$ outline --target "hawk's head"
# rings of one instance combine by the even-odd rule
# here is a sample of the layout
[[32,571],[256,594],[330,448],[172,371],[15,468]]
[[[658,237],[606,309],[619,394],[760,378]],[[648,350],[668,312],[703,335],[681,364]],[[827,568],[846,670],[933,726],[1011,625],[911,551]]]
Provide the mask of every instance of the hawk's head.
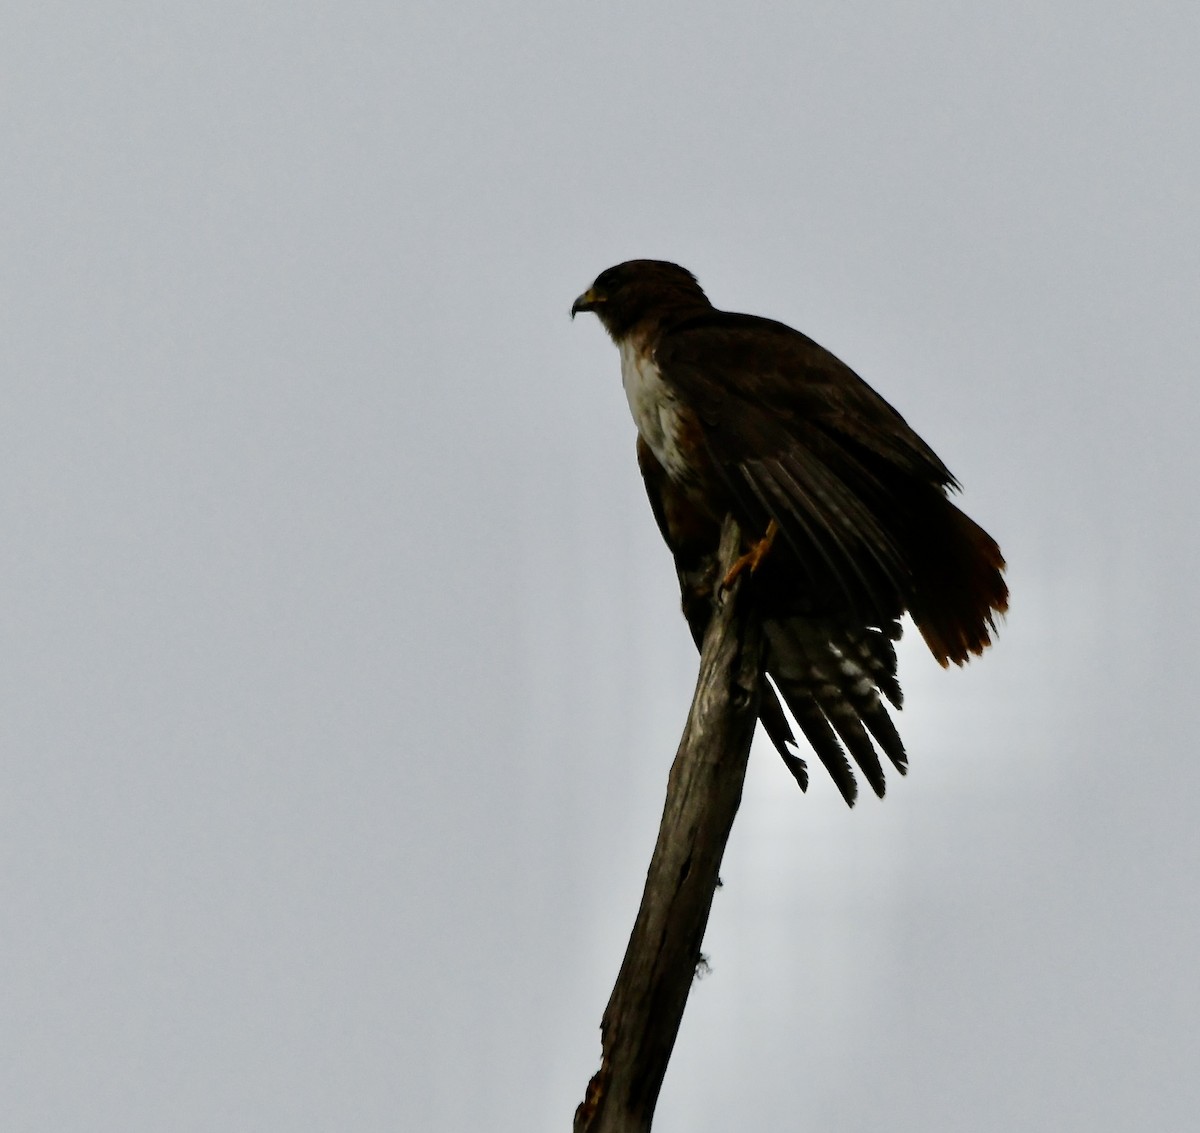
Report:
[[691,313],[711,306],[692,273],[672,262],[653,260],[631,260],[607,269],[600,274],[590,288],[575,300],[571,310],[572,317],[582,311],[594,311],[613,339],[620,339],[637,324],[650,317],[661,317],[672,312]]

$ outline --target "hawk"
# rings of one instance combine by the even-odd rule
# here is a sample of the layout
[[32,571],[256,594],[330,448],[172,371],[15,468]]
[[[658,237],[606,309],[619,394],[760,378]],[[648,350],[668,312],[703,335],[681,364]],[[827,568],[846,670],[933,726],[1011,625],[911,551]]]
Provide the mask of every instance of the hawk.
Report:
[[[807,336],[775,320],[715,309],[690,271],[666,261],[634,260],[606,269],[573,304],[571,313],[594,312],[619,349],[622,381],[638,433],[637,455],[653,514],[675,561],[685,616],[698,647],[712,613],[715,590],[740,575],[765,633],[760,722],[803,790],[809,779],[780,697],[848,804],[853,805],[858,789],[848,754],[879,798],[886,792],[880,751],[902,775],[908,766],[904,745],[883,702],[901,708],[895,649],[906,610],[939,664],[962,664],[986,648],[1009,601],[998,544],[947,498],[959,485],[945,465],[896,410],[851,369]],[[718,579],[717,553],[723,519],[733,515],[743,534],[745,553]]]

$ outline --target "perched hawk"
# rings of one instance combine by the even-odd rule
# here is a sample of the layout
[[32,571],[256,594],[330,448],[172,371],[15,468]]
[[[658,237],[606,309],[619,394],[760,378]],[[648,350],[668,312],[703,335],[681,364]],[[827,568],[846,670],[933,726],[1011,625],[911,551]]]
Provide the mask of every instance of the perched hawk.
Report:
[[[766,642],[760,716],[766,731],[803,789],[807,772],[775,688],[849,805],[858,792],[847,750],[877,796],[886,790],[877,746],[903,775],[907,765],[906,751],[880,696],[901,707],[894,643],[901,636],[900,616],[908,610],[937,661],[962,664],[990,644],[996,616],[1008,609],[1003,557],[995,541],[946,497],[958,484],[943,463],[891,406],[842,362],[810,339],[778,321],[714,309],[691,272],[669,262],[636,259],[605,270],[571,308],[595,313],[620,350],[622,382],[638,430],[637,457],[657,523],[674,557],[687,620],[698,647],[711,615],[714,589],[741,573],[763,624]],[[746,552],[723,579],[716,578],[720,525],[731,512],[744,534]]]

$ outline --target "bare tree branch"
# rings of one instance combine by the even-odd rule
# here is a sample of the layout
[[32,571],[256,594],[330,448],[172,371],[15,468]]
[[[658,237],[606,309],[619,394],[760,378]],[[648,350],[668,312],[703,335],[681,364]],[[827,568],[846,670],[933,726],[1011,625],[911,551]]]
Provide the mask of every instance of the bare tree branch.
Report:
[[[760,628],[737,601],[740,580],[718,600],[705,635],[696,690],[684,733],[669,778],[666,802],[639,912],[601,1027],[603,1060],[575,1114],[574,1133],[643,1133],[650,1130],[656,1103],[701,954],[701,945],[728,836],[739,805],[758,708],[761,666]],[[737,557],[741,537],[736,524],[727,518],[715,577],[719,580]]]

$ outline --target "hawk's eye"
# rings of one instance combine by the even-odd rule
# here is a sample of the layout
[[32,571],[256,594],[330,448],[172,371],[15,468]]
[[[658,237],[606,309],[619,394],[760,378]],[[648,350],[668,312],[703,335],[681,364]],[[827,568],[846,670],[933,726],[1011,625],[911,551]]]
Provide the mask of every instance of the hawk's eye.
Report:
[[610,268],[601,273],[595,280],[595,289],[609,295],[620,286],[619,272],[615,268]]

